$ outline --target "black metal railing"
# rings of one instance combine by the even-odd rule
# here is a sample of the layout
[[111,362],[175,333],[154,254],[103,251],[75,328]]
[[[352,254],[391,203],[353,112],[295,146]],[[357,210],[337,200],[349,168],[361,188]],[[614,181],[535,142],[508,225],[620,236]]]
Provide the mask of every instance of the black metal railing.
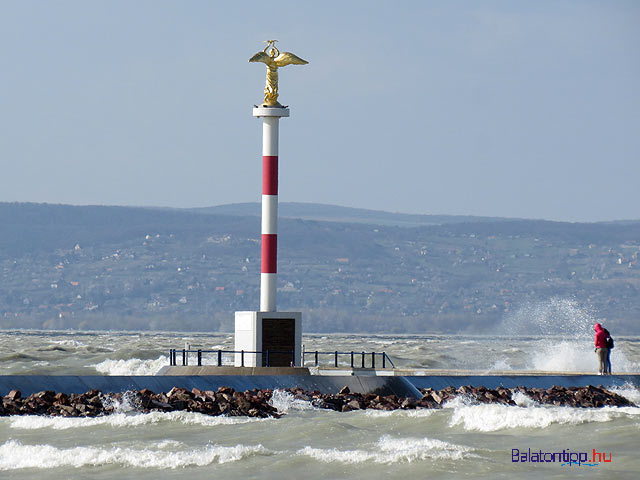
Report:
[[[303,365],[305,365],[305,356],[312,356],[313,360],[312,366],[320,366],[320,356],[328,356],[334,367],[345,366],[352,368],[376,368],[376,357],[380,358],[382,368],[387,368],[387,363],[391,365],[391,368],[396,368],[386,352],[353,352],[355,351],[345,352],[335,351],[331,352],[305,351],[303,354]],[[347,361],[343,360],[346,355]],[[367,358],[369,364],[367,367]]]
[[[169,354],[169,360],[170,366],[178,366],[178,355],[180,352],[182,359],[182,366],[189,366],[190,354],[195,354],[196,366],[203,366],[203,360],[207,362],[206,365],[224,366],[235,365],[236,358],[239,354],[240,362],[240,366],[245,367],[245,355],[262,355],[262,360],[265,366],[270,366],[270,356],[278,355],[279,360],[284,356],[290,356],[291,360],[290,366],[295,365],[295,353],[292,351],[253,351],[239,350],[241,351],[229,350],[175,349],[170,349]],[[212,359],[209,354],[214,354]],[[227,360],[231,355],[231,361]]]
[[[191,358],[195,357],[195,365],[200,366],[204,364],[218,366],[228,366],[236,364],[236,360],[239,356],[240,366],[245,367],[245,355],[261,355],[262,362],[266,367],[270,367],[270,357],[277,356],[280,361],[284,355],[289,355],[291,359],[291,366],[295,366],[295,353],[291,351],[251,351],[187,349],[169,349],[169,366],[177,366],[180,354],[182,366],[188,366]],[[343,366],[353,368],[376,368],[376,361],[378,357],[381,368],[396,367],[385,352],[348,352],[334,351],[330,352],[312,351],[302,351],[302,366],[309,364],[317,367],[321,366],[321,358],[328,358],[327,362],[322,365],[331,365],[336,368]],[[311,363],[306,361],[307,357],[312,357]]]

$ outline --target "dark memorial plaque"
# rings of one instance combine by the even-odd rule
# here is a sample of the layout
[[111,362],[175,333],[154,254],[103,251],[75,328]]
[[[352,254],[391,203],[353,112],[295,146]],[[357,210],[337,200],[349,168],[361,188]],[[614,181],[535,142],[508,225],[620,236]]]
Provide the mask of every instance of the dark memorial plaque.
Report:
[[[293,354],[295,347],[295,320],[292,318],[281,319],[277,318],[262,318],[262,366],[279,367],[289,367],[294,358]],[[268,352],[268,364],[267,361],[267,350]]]

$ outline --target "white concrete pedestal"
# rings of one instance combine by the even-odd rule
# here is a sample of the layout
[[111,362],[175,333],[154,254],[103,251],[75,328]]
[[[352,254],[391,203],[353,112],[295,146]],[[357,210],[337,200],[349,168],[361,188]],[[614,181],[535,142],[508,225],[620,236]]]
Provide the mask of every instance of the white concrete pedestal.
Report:
[[235,353],[235,366],[256,367],[269,366],[289,367],[290,366],[302,366],[301,352],[302,344],[302,337],[301,312],[274,312],[240,311],[235,313],[235,352],[259,352],[263,353]]

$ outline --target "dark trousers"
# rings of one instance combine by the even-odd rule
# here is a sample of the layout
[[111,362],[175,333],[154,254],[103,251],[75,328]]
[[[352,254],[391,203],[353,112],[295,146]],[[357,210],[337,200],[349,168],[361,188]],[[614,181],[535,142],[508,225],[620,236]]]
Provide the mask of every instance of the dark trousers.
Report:
[[596,351],[598,359],[599,365],[599,373],[604,376],[607,372],[607,354],[609,349],[605,347],[601,348],[597,348]]

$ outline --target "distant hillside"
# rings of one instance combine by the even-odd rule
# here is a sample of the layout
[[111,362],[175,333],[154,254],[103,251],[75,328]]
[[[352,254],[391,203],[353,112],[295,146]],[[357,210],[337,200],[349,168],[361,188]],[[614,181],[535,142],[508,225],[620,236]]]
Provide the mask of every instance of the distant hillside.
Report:
[[102,206],[78,206],[25,203],[0,203],[0,259],[41,251],[53,252],[60,248],[70,248],[77,244],[84,245],[103,245],[124,243],[134,237],[143,236],[150,232],[165,234],[180,231],[188,235],[194,235],[210,230],[213,224],[216,229],[226,231],[231,229],[243,235],[248,235],[256,232],[255,219],[218,215],[204,216],[184,210],[170,210],[132,207]]
[[[284,203],[279,224],[278,305],[281,310],[302,310],[305,332],[495,332],[502,320],[517,317],[524,325],[537,320],[529,315],[556,315],[548,305],[571,305],[582,318],[603,319],[619,334],[640,334],[640,222],[573,223],[491,218],[406,215],[328,206]],[[260,224],[258,204],[233,205],[194,210],[0,203],[0,328],[160,329],[167,330],[233,330],[233,311],[256,309],[259,299],[260,265]]]
[[[504,218],[492,217],[405,214],[321,204],[307,203],[283,202],[278,207],[280,217],[320,221],[328,221],[346,223],[364,223],[380,225],[409,227],[447,224],[454,223],[467,223],[490,222],[504,220]],[[211,214],[220,214],[238,216],[261,216],[261,203],[239,203],[211,207],[188,209],[192,212]]]

